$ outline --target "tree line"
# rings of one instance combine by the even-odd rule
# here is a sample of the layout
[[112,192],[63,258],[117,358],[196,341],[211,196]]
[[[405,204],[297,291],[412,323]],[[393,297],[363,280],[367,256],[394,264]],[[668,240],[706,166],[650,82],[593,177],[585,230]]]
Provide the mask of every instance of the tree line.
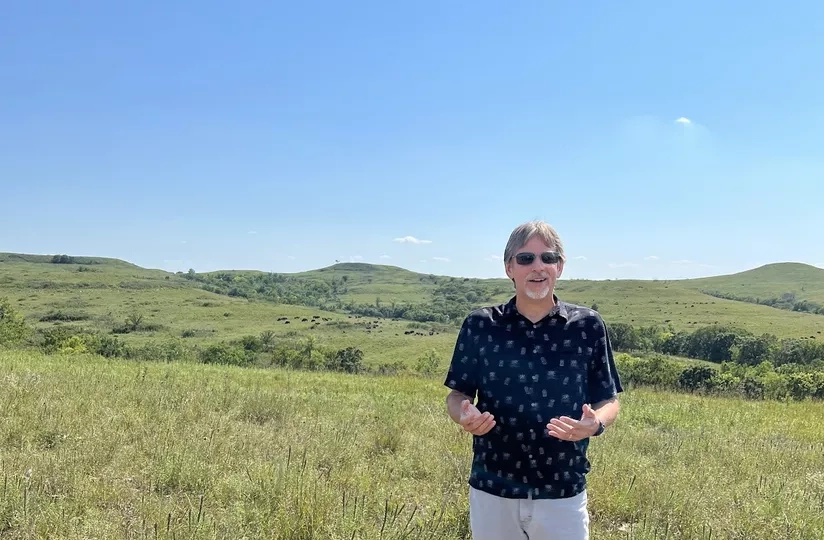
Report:
[[731,362],[744,365],[754,366],[764,362],[770,362],[774,365],[795,364],[811,366],[824,370],[824,339],[820,342],[814,339],[782,338],[766,333],[759,335],[738,327],[719,325],[709,325],[690,332],[684,331],[675,331],[670,327],[663,328],[654,326],[644,327],[635,327],[627,323],[607,321],[612,345],[615,350],[629,352],[644,351],[705,360],[716,363]]
[[[824,399],[824,361],[821,350],[799,340],[792,342],[803,347],[794,350],[785,339],[772,361],[758,355],[749,358],[762,358],[757,362],[741,362],[740,344],[729,346],[729,334],[720,328],[704,329],[675,338],[679,334],[655,333],[649,328],[635,328],[615,322],[610,328],[614,348],[619,351],[630,345],[642,353],[640,357],[618,351],[615,362],[625,385],[636,385],[680,391],[743,397],[749,399]],[[421,351],[419,357],[374,365],[367,363],[362,350],[352,346],[337,348],[322,345],[312,336],[297,338],[277,338],[272,331],[198,346],[177,337],[151,341],[141,345],[125,344],[116,333],[107,334],[64,326],[34,331],[6,299],[0,299],[0,346],[35,347],[47,354],[94,354],[140,361],[193,362],[250,367],[276,367],[305,370],[389,375],[406,374],[442,377],[445,364],[435,351]],[[679,361],[639,347],[649,343],[662,349],[668,343],[685,343],[698,355],[713,356],[727,350],[737,351],[716,366]],[[142,322],[131,316],[127,323],[136,328]],[[740,343],[749,343],[746,339],[757,337],[744,334]]]
[[322,279],[289,276],[273,273],[241,273],[219,272],[207,274],[198,274],[191,268],[188,273],[182,274],[184,278],[199,283],[203,289],[213,293],[293,305],[300,305],[356,315],[423,322],[449,323],[461,320],[467,313],[482,303],[492,301],[492,292],[478,283],[457,279],[443,279],[435,281],[436,286],[429,300],[407,303],[382,301],[378,296],[373,303],[346,301],[341,297],[349,292],[348,277],[344,275],[338,278]]
[[701,290],[705,294],[724,299],[763,305],[785,310],[810,313],[824,315],[824,305],[819,304],[811,301],[797,298],[795,293],[785,293],[778,297],[761,298],[757,297],[739,295],[712,290]]

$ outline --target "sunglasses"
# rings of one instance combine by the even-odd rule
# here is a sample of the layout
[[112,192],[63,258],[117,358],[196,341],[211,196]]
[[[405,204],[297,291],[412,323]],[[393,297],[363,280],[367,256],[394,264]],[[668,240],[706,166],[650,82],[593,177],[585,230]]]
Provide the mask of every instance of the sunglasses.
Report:
[[[525,266],[530,265],[536,260],[536,253],[527,252],[523,252],[515,255],[514,257],[517,263],[517,264]],[[548,251],[540,254],[542,262],[546,264],[553,264],[558,263],[561,259],[560,253],[556,251]]]

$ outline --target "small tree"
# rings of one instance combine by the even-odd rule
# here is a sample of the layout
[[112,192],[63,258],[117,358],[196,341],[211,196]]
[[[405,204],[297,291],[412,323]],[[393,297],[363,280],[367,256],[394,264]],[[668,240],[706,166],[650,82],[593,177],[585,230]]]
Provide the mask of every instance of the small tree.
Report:
[[144,315],[136,311],[127,316],[125,323],[127,328],[132,331],[138,331],[142,325],[144,319]]
[[415,367],[415,371],[424,375],[432,375],[437,371],[439,363],[439,357],[436,351],[432,349],[425,355],[418,358]]
[[200,354],[200,359],[202,363],[213,364],[223,364],[228,365],[243,366],[247,365],[251,362],[251,358],[244,349],[238,346],[233,346],[222,341],[221,343],[212,345],[203,350]]
[[357,373],[363,371],[363,352],[359,349],[351,346],[337,351],[330,358],[328,368],[337,371],[343,371],[349,373]]
[[0,298],[0,345],[10,345],[15,344],[24,340],[28,337],[30,331],[26,324],[23,316],[15,310],[7,298]]
[[679,375],[678,386],[689,391],[695,391],[701,389],[705,389],[716,373],[716,370],[708,366],[695,365],[687,368]]
[[265,351],[271,352],[273,348],[275,335],[273,331],[267,330],[262,332],[259,339]]

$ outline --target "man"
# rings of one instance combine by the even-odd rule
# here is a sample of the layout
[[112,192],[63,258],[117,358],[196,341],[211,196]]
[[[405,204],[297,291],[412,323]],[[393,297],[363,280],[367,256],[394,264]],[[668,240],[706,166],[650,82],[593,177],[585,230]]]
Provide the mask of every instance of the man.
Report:
[[532,221],[517,227],[511,234],[503,255],[506,273],[515,285],[515,296],[507,303],[475,310],[463,320],[445,383],[451,390],[446,400],[449,416],[473,436],[473,459],[469,480],[470,525],[474,540],[584,540],[589,538],[589,515],[587,505],[586,476],[591,467],[586,455],[590,437],[599,435],[616,420],[619,409],[617,394],[622,391],[607,330],[599,312],[559,300],[553,289],[563,271],[565,258],[562,242],[554,229],[542,221]]

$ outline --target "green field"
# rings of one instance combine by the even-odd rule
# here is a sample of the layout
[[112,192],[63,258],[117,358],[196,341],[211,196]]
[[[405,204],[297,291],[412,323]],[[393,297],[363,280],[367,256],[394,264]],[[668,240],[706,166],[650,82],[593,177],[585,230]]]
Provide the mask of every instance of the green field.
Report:
[[[59,327],[113,335],[132,347],[174,343],[199,347],[271,332],[274,344],[312,337],[312,346],[334,349],[357,346],[369,366],[398,363],[408,366],[435,350],[438,362],[432,377],[356,375],[200,364],[194,354],[179,362],[140,361],[79,354],[45,355],[35,350],[0,350],[0,404],[4,412],[0,438],[4,486],[0,506],[0,534],[9,538],[445,538],[468,539],[466,479],[472,443],[446,416],[442,378],[453,349],[458,320],[447,324],[381,318],[209,292],[196,280],[111,259],[89,259],[54,265],[49,257],[0,254],[0,294],[40,332]],[[590,487],[593,538],[810,539],[824,535],[824,401],[741,400],[634,388],[629,384],[618,423],[604,437],[592,440]],[[562,281],[558,295],[569,301],[596,306],[609,322],[671,325],[675,330],[692,330],[721,322],[780,337],[819,338],[824,317],[703,295],[703,288],[737,287],[734,275],[709,284],[696,281]],[[508,300],[512,287],[506,280],[472,280],[417,274],[396,268],[346,264],[288,277],[292,286],[319,281],[343,286],[343,302],[426,303],[435,295],[454,290],[497,301]],[[789,290],[772,267],[738,275],[743,284],[772,294],[816,292],[812,283]],[[789,384],[779,395],[814,395],[815,375],[772,375],[763,379],[768,388]],[[718,365],[678,358],[680,367]],[[251,272],[215,274],[231,282]],[[663,367],[653,367],[643,376],[656,380]],[[778,267],[818,275],[813,267]],[[139,316],[140,324],[124,334],[122,329]]]
[[[607,321],[620,321],[638,326],[671,325],[676,330],[692,331],[699,327],[713,324],[734,325],[758,334],[768,332],[783,337],[814,337],[819,338],[824,325],[824,316],[783,310],[767,306],[718,298],[700,292],[704,290],[719,291],[742,296],[779,297],[786,293],[794,293],[798,298],[824,303],[824,269],[797,263],[780,263],[732,275],[690,280],[560,280],[556,287],[559,296],[567,301],[588,306],[596,304]],[[471,283],[488,292],[495,301],[504,302],[513,294],[512,284],[506,279],[467,279],[419,274],[395,267],[347,263],[315,271],[296,274],[307,278],[334,279],[347,275],[350,291],[342,297],[351,301],[369,303],[376,300],[406,302],[429,298],[438,283],[453,281]]]
[[[407,321],[382,320],[321,311],[310,307],[257,302],[203,291],[182,278],[169,273],[116,264],[90,265],[91,271],[77,272],[78,265],[65,265],[23,262],[0,262],[0,297],[7,296],[27,318],[27,322],[38,329],[60,325],[98,330],[107,333],[135,312],[143,314],[146,323],[157,326],[156,330],[129,333],[118,336],[128,343],[140,344],[157,340],[180,339],[187,343],[198,344],[235,339],[271,330],[277,339],[313,335],[320,346],[339,347],[354,346],[363,350],[367,361],[374,364],[399,360],[413,360],[434,348],[444,359],[454,345],[454,336],[450,328],[448,333],[432,325],[411,324]],[[57,312],[79,319],[71,321],[40,321]],[[417,334],[404,334],[413,328]],[[288,317],[289,325],[280,319]],[[313,317],[320,319],[316,325]]]
[[699,289],[717,290],[743,296],[751,296],[763,298],[778,297],[789,292],[803,299],[824,304],[824,269],[819,268],[799,263],[767,264],[759,268],[733,275],[687,280],[681,282],[684,286]]
[[[278,338],[314,335],[321,345],[360,347],[365,353],[369,364],[410,359],[434,349],[443,359],[450,355],[458,319],[448,325],[422,324],[409,321],[351,316],[310,307],[228,296],[202,290],[198,282],[185,279],[183,275],[145,269],[113,259],[88,259],[85,264],[51,264],[46,256],[0,254],[0,297],[8,297],[33,325],[42,329],[61,324],[109,333],[133,313],[139,313],[152,330],[126,334],[121,337],[132,344],[159,339],[181,339],[195,344],[234,339],[271,330]],[[637,326],[660,325],[688,331],[712,324],[734,325],[758,334],[768,332],[783,337],[824,339],[824,316],[711,297],[699,291],[704,288],[739,288],[779,295],[790,290],[817,300],[824,284],[824,270],[810,266],[786,264],[708,280],[662,281],[606,281],[562,280],[558,285],[558,296],[568,301],[590,306],[595,304],[608,322],[624,322]],[[396,303],[431,302],[437,286],[456,282],[480,291],[492,301],[505,302],[512,294],[512,285],[506,280],[470,280],[414,273],[394,267],[363,264],[344,264],[292,276],[301,280],[346,280],[346,292],[341,295],[341,301]],[[801,284],[794,287],[786,275]],[[317,325],[312,323],[312,316],[321,319]]]
[[[445,389],[439,380],[248,369],[187,364],[165,364],[0,351],[3,420],[0,429],[4,483],[0,507],[0,529],[4,538],[272,538],[277,539],[468,538],[466,477],[470,461],[471,439],[449,420],[444,408]],[[594,539],[694,538],[699,539],[815,539],[824,536],[824,431],[820,428],[824,404],[761,402],[706,398],[633,389],[624,394],[622,415],[609,432],[591,443],[590,505]]]

